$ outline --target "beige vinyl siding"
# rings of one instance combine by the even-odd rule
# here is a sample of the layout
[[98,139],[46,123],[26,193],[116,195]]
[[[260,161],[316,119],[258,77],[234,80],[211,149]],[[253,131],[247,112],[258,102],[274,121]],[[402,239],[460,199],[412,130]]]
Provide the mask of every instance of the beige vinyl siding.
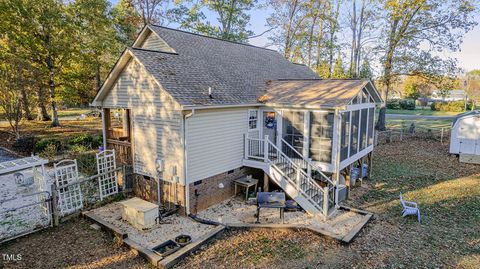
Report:
[[188,183],[200,180],[224,172],[243,166],[242,165],[244,141],[243,135],[247,132],[247,108],[233,108],[230,109],[197,110],[194,115],[186,120],[187,161],[187,171]]
[[108,93],[103,101],[103,106],[112,108],[116,107],[127,108],[131,108],[133,130],[132,134],[134,153],[133,157],[134,163],[134,172],[149,176],[155,176],[156,172],[156,161],[162,158],[165,162],[165,171],[163,177],[167,180],[172,179],[172,167],[176,166],[177,173],[183,185],[183,166],[182,129],[182,114],[180,105],[170,97],[146,71],[143,66],[135,60],[130,60],[122,72],[114,85]]
[[152,32],[151,32],[140,46],[140,48],[151,50],[154,50],[168,52],[174,52],[174,50],[161,38],[156,34]]

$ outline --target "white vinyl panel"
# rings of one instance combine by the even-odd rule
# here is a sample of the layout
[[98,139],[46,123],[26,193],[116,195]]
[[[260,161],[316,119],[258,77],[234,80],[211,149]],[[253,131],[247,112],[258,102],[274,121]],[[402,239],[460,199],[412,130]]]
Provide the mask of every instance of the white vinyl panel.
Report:
[[242,166],[244,144],[244,135],[247,131],[248,122],[247,119],[247,108],[235,108],[233,109],[223,109],[204,111],[196,111],[195,115],[187,120],[187,158],[188,183],[189,183],[222,173]]

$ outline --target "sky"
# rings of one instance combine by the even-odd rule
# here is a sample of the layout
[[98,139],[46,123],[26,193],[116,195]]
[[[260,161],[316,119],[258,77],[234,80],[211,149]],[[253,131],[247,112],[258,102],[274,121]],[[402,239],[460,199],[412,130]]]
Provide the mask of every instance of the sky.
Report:
[[[474,69],[480,69],[480,14],[477,18],[478,25],[472,30],[465,35],[459,52],[444,52],[442,56],[456,58],[458,61],[458,67],[462,68],[467,72]],[[251,21],[248,29],[253,31],[255,34],[259,34],[268,29],[266,20],[272,10],[266,7],[250,11]],[[273,46],[269,46],[268,34],[248,40],[250,44],[262,47],[268,47],[272,49],[278,49]],[[209,20],[215,24],[216,18],[214,14],[206,12],[206,15]],[[110,0],[111,4],[115,4],[118,0]],[[169,27],[175,28],[175,24],[170,24]]]

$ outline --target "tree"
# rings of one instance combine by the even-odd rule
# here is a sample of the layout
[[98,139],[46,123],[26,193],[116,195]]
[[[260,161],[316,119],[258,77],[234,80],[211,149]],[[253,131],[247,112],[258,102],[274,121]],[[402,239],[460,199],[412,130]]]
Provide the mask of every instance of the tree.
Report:
[[373,77],[373,73],[368,59],[366,58],[364,58],[364,59],[361,66],[359,73],[359,77],[361,78],[365,78],[372,79]]
[[130,46],[135,40],[137,36],[138,32],[143,26],[143,19],[141,15],[136,11],[132,3],[132,0],[120,0],[113,8],[110,13],[112,18],[113,24],[117,34],[117,40],[122,44]]
[[468,71],[466,78],[466,92],[470,101],[471,101],[472,105],[472,110],[474,110],[479,102],[480,102],[480,70],[473,70],[469,72]]
[[19,128],[20,121],[22,120],[22,94],[27,86],[28,72],[28,67],[21,57],[15,57],[17,54],[17,49],[9,43],[8,39],[0,40],[0,107],[4,112],[7,120],[17,140],[20,137]]
[[347,76],[345,73],[345,69],[343,63],[343,61],[340,55],[339,54],[335,62],[335,63],[331,77],[334,78],[338,79],[342,78],[346,78]]
[[73,105],[87,104],[91,101],[102,84],[102,78],[106,77],[111,67],[123,48],[122,44],[118,41],[110,15],[110,3],[106,0],[77,0],[68,7],[68,12],[71,13],[75,33],[74,34],[81,49],[73,52],[68,63],[65,67],[65,72],[64,79],[65,83],[61,93],[62,99]]
[[165,21],[166,17],[166,11],[161,9],[162,5],[164,8],[168,2],[167,0],[131,0],[131,4],[134,6],[137,11],[141,15],[144,25],[151,24],[158,24],[162,25]]
[[[433,54],[446,49],[453,51],[458,50],[463,34],[473,28],[476,24],[473,15],[475,8],[471,1],[463,0],[455,0],[451,1],[445,0],[389,0],[384,3],[383,7],[385,26],[382,30],[383,42],[385,53],[382,59],[383,72],[381,81],[384,86],[382,92],[384,103],[381,107],[376,128],[380,130],[385,130],[385,103],[393,81],[396,76],[416,74],[438,75],[452,70],[454,62],[448,59],[444,60]],[[421,49],[421,45],[424,45],[428,49]]]
[[[246,42],[249,37],[254,33],[247,29],[250,19],[248,12],[255,6],[257,0],[206,0],[198,2],[192,2],[188,0],[181,3],[177,8],[170,10],[170,17],[174,21],[179,23],[181,28],[188,29],[193,31],[199,33],[227,40],[233,41]],[[219,26],[207,20],[204,11],[210,12],[216,15]]]

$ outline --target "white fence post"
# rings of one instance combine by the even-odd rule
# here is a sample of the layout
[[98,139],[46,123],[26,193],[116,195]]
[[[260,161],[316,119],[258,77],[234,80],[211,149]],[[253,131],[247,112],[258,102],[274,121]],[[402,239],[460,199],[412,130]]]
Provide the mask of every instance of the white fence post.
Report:
[[323,206],[324,220],[326,221],[328,215],[328,211],[329,195],[329,190],[328,186],[327,186],[323,188],[324,195],[323,200]]

